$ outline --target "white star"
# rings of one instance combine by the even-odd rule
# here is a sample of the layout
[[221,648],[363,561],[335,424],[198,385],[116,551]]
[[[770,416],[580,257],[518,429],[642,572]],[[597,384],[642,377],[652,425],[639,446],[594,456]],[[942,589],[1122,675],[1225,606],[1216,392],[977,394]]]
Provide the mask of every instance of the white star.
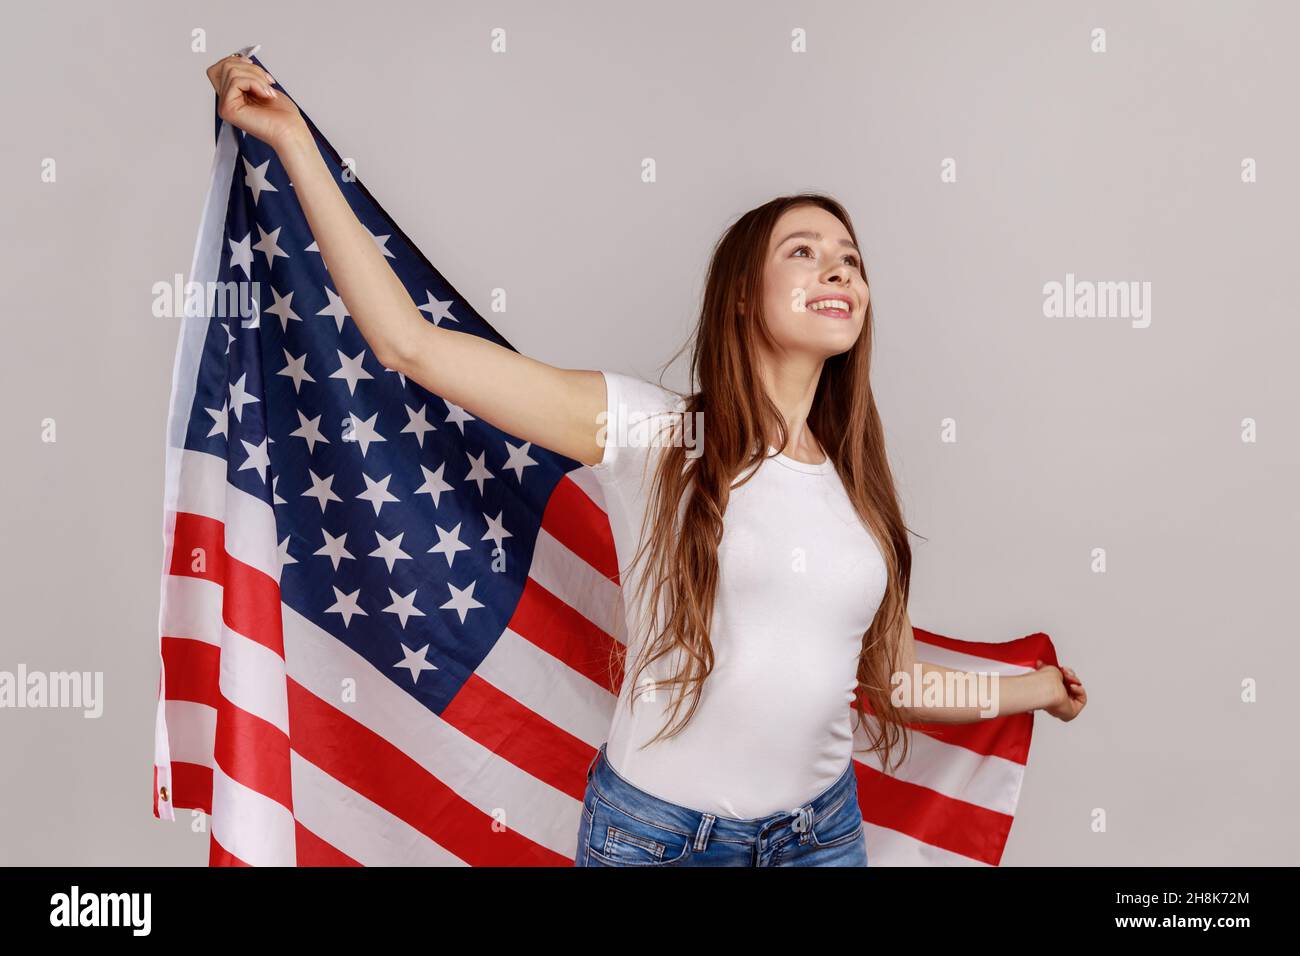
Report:
[[439,542],[429,549],[429,553],[443,553],[447,560],[449,568],[453,565],[455,552],[470,550],[469,546],[460,541],[458,533],[462,524],[458,523],[451,531],[447,531],[439,526],[434,525],[439,537]]
[[380,544],[369,556],[382,558],[386,562],[389,572],[392,572],[396,560],[403,559],[411,560],[410,555],[401,550],[400,545],[405,532],[399,533],[394,539],[387,539],[376,530],[376,537]]
[[347,551],[345,546],[346,532],[337,537],[332,536],[329,532],[322,529],[325,542],[324,546],[317,550],[313,555],[325,555],[329,556],[336,572],[342,559],[356,559],[351,553]]
[[298,563],[291,555],[288,548],[291,536],[287,536],[280,542],[277,553],[277,581],[281,577],[283,568],[288,565]]
[[483,515],[488,525],[488,530],[480,540],[486,540],[490,539],[494,541],[498,549],[503,548],[503,539],[514,536],[505,528],[503,522],[503,510],[494,520],[485,513]]
[[288,321],[302,321],[301,317],[294,312],[291,305],[294,292],[290,291],[287,295],[281,296],[279,292],[272,287],[272,291],[275,301],[273,305],[264,309],[266,313],[274,315],[280,318],[282,323],[282,331],[287,331]]
[[[284,504],[287,502],[278,495],[277,486],[280,475],[275,475],[272,480],[272,501],[273,505]],[[273,441],[268,437],[267,441]]]
[[265,470],[270,465],[266,437],[259,445],[255,445],[245,440],[240,440],[249,456],[237,470],[256,469],[261,479],[265,481],[266,477]]
[[349,411],[351,429],[346,439],[361,444],[363,460],[370,442],[387,441],[384,437],[378,433],[374,426],[378,413],[373,414],[369,419],[363,421]]
[[508,451],[508,459],[503,468],[516,470],[517,478],[522,484],[523,478],[523,471],[527,466],[539,464],[529,456],[528,451],[531,446],[531,442],[527,442],[521,447],[512,446],[507,440],[505,444]]
[[344,319],[350,316],[342,299],[331,289],[326,286],[325,290],[328,298],[328,305],[317,313],[317,315],[328,315],[335,318],[338,331],[342,331]]
[[452,491],[452,486],[443,479],[444,462],[435,472],[422,465],[420,466],[425,478],[424,484],[416,490],[415,494],[428,493],[432,498],[436,508],[439,503],[441,491]]
[[472,609],[485,607],[472,596],[477,581],[470,583],[469,587],[462,590],[448,583],[449,590],[453,597],[439,609],[453,609],[458,613],[461,623],[464,623],[467,612]]
[[387,487],[391,478],[391,474],[376,482],[363,472],[362,475],[367,485],[367,490],[357,495],[357,499],[370,501],[374,506],[376,515],[379,514],[383,503],[399,501],[399,499],[389,493]]
[[206,437],[211,437],[214,435],[219,434],[228,440],[228,425],[229,403],[224,401],[220,410],[210,408],[204,409],[214,418],[214,424],[211,430]]
[[238,266],[244,269],[247,278],[251,279],[251,266],[253,262],[253,251],[251,245],[251,232],[237,243],[232,239],[227,239],[231,252],[231,270]]
[[404,656],[404,660],[395,664],[394,667],[405,667],[411,672],[413,683],[418,681],[419,674],[426,670],[437,670],[436,666],[427,661],[425,655],[430,645],[426,645],[418,651],[414,651],[402,644],[402,648]]
[[300,386],[304,380],[312,382],[316,381],[305,369],[306,353],[295,359],[287,349],[282,349],[287,365],[276,374],[289,377],[293,380],[296,394],[300,393]]
[[244,373],[236,383],[228,386],[230,394],[230,403],[238,421],[242,422],[242,407],[246,404],[260,401],[245,390],[243,386],[248,373]]
[[245,156],[243,160],[246,169],[245,184],[252,190],[256,207],[262,191],[271,192],[278,191],[276,187],[267,180],[266,175],[270,160],[270,158],[258,167],[254,167]]
[[230,346],[235,340],[234,336],[230,334],[228,323],[219,323],[226,332],[228,339],[225,348],[225,354],[228,355]]
[[410,594],[404,597],[400,596],[390,587],[389,592],[393,602],[384,611],[398,614],[404,630],[408,617],[413,616],[425,616],[423,612],[414,606],[414,600],[417,590],[412,590]]
[[273,261],[276,256],[288,258],[289,256],[277,245],[277,240],[282,227],[278,227],[270,233],[266,232],[260,224],[256,224],[260,237],[258,242],[252,247],[256,250],[262,252],[267,258],[268,270],[273,266]]
[[304,492],[302,496],[315,497],[319,500],[323,514],[329,501],[343,501],[331,488],[333,475],[322,478],[318,477],[310,468],[309,473],[313,483],[312,488]]
[[366,371],[362,366],[366,352],[363,348],[356,356],[350,358],[341,350],[336,350],[341,364],[339,369],[330,374],[330,378],[340,378],[347,381],[350,394],[355,394],[355,387],[360,378],[373,379],[372,375]]
[[481,496],[484,490],[483,481],[495,477],[487,468],[485,464],[486,452],[483,452],[477,459],[473,456],[466,453],[471,463],[471,469],[464,480],[477,482]]
[[429,423],[426,418],[427,406],[421,405],[418,411],[409,406],[405,406],[408,416],[408,424],[402,428],[401,433],[414,433],[421,448],[423,447],[423,437],[428,431],[436,430],[436,426]]
[[430,291],[426,289],[427,303],[418,307],[420,311],[428,312],[431,320],[436,325],[440,325],[440,319],[444,318],[454,321],[458,321],[450,312],[450,307],[454,299],[445,301],[437,300]]
[[449,413],[445,421],[456,423],[459,428],[462,435],[464,435],[464,422],[475,420],[473,416],[469,415],[462,407],[443,399],[449,410]]
[[326,609],[326,613],[340,613],[344,618],[345,627],[349,626],[352,615],[368,616],[364,610],[359,607],[356,598],[359,593],[359,588],[346,596],[337,586],[331,585],[336,597],[336,604]]
[[290,437],[303,437],[309,445],[309,453],[314,452],[315,442],[330,443],[319,431],[319,422],[323,416],[319,415],[309,421],[300,409],[296,409],[300,422],[300,427],[290,433]]

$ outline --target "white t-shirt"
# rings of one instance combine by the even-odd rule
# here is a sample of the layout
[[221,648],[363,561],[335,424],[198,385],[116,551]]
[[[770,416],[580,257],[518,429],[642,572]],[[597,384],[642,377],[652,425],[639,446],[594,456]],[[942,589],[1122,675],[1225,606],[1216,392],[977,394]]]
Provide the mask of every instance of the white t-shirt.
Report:
[[[645,570],[645,558],[628,575],[662,446],[647,446],[645,439],[661,421],[646,417],[684,406],[681,398],[655,384],[605,370],[608,422],[604,459],[592,468],[604,491],[619,564],[627,617],[628,657],[620,696],[607,741],[607,758],[616,771],[639,788],[661,799],[721,816],[746,819],[793,810],[837,781],[852,756],[852,703],[863,638],[886,591],[886,565],[874,538],[858,517],[830,460],[812,465],[781,455],[762,461],[752,479],[730,493],[719,551],[719,582],[711,629],[716,667],[703,683],[698,707],[683,731],[639,749],[666,724],[677,687],[665,686],[648,695],[646,680],[665,680],[678,671],[680,651],[651,663],[634,687],[634,659],[646,637],[649,590],[635,603],[635,577]],[[686,429],[686,444],[709,440],[707,419],[697,435]],[[680,721],[691,704],[687,698],[676,717]]]

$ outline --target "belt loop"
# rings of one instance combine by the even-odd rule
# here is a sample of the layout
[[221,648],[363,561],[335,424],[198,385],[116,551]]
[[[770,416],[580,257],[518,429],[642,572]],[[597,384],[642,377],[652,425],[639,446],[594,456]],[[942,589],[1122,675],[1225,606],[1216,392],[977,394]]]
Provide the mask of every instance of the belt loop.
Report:
[[693,849],[697,852],[703,851],[707,845],[708,837],[716,817],[709,813],[704,813],[696,834]]

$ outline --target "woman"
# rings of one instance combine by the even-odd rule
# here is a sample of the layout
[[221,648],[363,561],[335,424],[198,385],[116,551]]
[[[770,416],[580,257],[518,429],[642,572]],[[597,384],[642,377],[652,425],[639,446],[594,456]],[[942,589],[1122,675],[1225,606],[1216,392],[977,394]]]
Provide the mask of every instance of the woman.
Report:
[[[872,338],[870,293],[851,220],[835,200],[812,193],[778,198],[742,216],[719,241],[710,267],[690,374],[699,390],[685,397],[620,373],[555,368],[495,344],[427,322],[345,201],[295,106],[272,88],[273,78],[246,58],[233,55],[208,68],[222,118],[276,149],[346,307],[380,363],[502,430],[591,466],[603,489],[625,587],[629,667],[609,734],[589,767],[575,863],[581,866],[862,866],[868,862],[856,791],[850,706],[869,722],[871,748],[888,768],[900,737],[905,760],[908,721],[962,722],[1037,709],[1069,721],[1086,705],[1086,693],[1072,669],[1041,665],[1032,673],[993,681],[994,698],[913,707],[894,693],[917,681],[909,613],[910,552],[868,375]],[[923,674],[949,673],[949,669],[926,664]]]

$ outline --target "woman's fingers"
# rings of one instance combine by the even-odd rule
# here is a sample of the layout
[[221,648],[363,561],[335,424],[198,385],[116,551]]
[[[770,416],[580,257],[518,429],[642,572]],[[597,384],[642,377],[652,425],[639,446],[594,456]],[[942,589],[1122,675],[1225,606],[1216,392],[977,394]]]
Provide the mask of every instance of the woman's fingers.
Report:
[[250,77],[269,91],[275,81],[267,71],[243,57],[226,57],[214,64],[208,69],[207,74],[215,90],[221,94],[237,76]]

